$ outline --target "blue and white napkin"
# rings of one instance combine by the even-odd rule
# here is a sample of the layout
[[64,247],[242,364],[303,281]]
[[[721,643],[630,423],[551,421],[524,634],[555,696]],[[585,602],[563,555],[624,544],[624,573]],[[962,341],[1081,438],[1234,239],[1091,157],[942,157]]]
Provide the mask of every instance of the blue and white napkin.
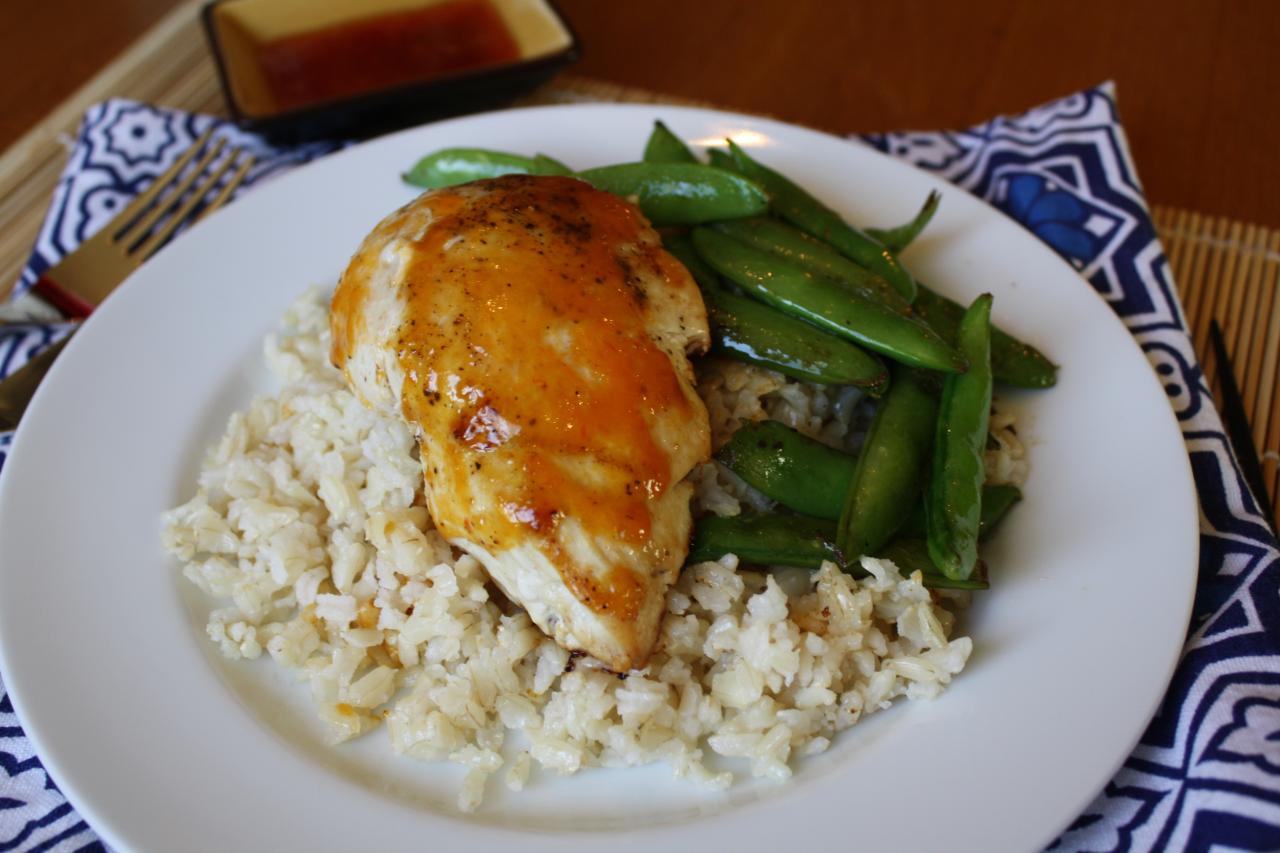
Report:
[[[1012,216],[1072,264],[1120,315],[1160,376],[1183,431],[1201,505],[1199,580],[1186,647],[1165,699],[1137,748],[1097,798],[1049,849],[1057,851],[1201,850],[1216,849],[1280,850],[1280,551],[1240,473],[1187,334],[1186,325],[1117,114],[1114,89],[1108,83],[1016,116],[1002,117],[964,131],[896,133],[863,137],[863,142],[963,187]],[[230,141],[253,150],[260,160],[244,187],[340,147],[333,142],[279,150],[216,119],[114,99],[88,111],[17,293],[25,292],[38,275],[107,221],[212,123]],[[100,849],[96,835],[64,799],[35,757],[0,682],[0,852]],[[66,331],[66,325],[28,322],[0,326],[0,377],[11,372]],[[0,433],[0,466],[8,451],[9,435]]]

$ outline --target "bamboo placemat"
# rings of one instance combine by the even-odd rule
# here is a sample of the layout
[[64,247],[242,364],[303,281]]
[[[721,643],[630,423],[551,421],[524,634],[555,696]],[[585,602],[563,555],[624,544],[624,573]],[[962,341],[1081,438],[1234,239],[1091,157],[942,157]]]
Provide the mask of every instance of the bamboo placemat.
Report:
[[[1280,396],[1276,392],[1280,354],[1280,230],[1156,205],[1153,214],[1193,336],[1194,345],[1217,398],[1218,394],[1214,359],[1209,344],[1209,320],[1218,318],[1264,466],[1265,483],[1274,505],[1280,488]],[[92,104],[116,95],[187,111],[226,114],[216,74],[197,21],[201,0],[193,0],[175,10],[121,56],[62,104],[0,157],[0,296],[7,294],[29,254],[65,160],[65,141],[74,134],[82,113]],[[564,75],[524,100],[527,104],[603,101],[654,103],[695,103],[685,99]]]

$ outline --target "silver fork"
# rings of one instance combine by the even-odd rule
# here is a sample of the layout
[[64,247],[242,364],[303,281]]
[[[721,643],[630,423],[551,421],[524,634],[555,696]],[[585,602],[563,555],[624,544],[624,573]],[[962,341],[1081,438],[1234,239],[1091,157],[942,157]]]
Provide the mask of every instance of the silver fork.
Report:
[[[33,292],[71,317],[86,317],[128,275],[169,240],[177,228],[187,221],[237,161],[239,166],[214,198],[204,203],[194,221],[222,205],[241,182],[253,162],[252,158],[240,158],[240,149],[233,149],[193,191],[196,180],[207,172],[226,144],[221,139],[206,148],[212,130],[207,130],[172,165],[110,222],[55,265],[43,273],[33,287]],[[187,168],[203,148],[203,153],[194,168]]]
[[[222,206],[241,183],[255,161],[235,147],[215,165],[226,144],[221,139],[206,147],[213,131],[207,129],[186,152],[110,222],[55,265],[41,275],[31,290],[72,318],[86,318],[132,271],[169,241],[181,224],[197,221]],[[34,391],[65,344],[67,338],[47,348],[0,384],[0,431],[14,429]],[[219,189],[218,184],[230,173],[230,177]],[[199,160],[188,169],[199,154]]]

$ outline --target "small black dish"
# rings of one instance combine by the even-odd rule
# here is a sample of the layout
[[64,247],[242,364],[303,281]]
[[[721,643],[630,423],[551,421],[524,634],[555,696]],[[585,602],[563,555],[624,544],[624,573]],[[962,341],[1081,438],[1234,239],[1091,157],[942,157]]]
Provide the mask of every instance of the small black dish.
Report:
[[[435,119],[499,107],[541,85],[579,56],[579,39],[552,0],[211,0],[202,9],[203,24],[231,115],[241,127],[264,135],[280,145],[326,138],[365,138]],[[475,66],[415,70],[415,61],[441,62],[448,53],[462,64],[487,50]],[[471,43],[472,56],[456,56],[462,42]],[[360,76],[368,86],[359,91],[350,91]],[[443,28],[453,27],[460,37],[453,41]],[[500,24],[487,32],[477,25],[496,22]],[[316,61],[321,57],[337,57],[336,63]],[[439,26],[434,33],[421,28]]]

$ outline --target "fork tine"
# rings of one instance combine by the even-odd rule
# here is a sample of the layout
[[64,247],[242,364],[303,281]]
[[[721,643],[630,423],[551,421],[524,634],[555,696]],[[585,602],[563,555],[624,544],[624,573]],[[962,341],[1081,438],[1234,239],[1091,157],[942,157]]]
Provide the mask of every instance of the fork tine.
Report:
[[209,127],[192,144],[165,172],[155,178],[151,184],[117,215],[108,226],[113,229],[112,236],[123,232],[131,222],[144,212],[165,186],[171,183],[191,161],[212,135],[213,128]]
[[132,254],[136,247],[160,218],[177,204],[192,185],[205,171],[225,145],[225,141],[219,139],[204,153],[194,167],[160,199],[134,224],[121,233],[117,239],[119,244],[127,254]]
[[[206,216],[223,205],[240,185],[257,160],[251,155],[246,155],[230,179],[212,200],[200,212],[194,221],[198,222]],[[238,156],[241,152],[241,148],[232,153]]]
[[207,178],[191,192],[181,206],[135,250],[135,256],[140,264],[166,243],[177,228],[186,221],[194,209],[217,184],[235,162],[240,152],[240,149],[233,149]]

